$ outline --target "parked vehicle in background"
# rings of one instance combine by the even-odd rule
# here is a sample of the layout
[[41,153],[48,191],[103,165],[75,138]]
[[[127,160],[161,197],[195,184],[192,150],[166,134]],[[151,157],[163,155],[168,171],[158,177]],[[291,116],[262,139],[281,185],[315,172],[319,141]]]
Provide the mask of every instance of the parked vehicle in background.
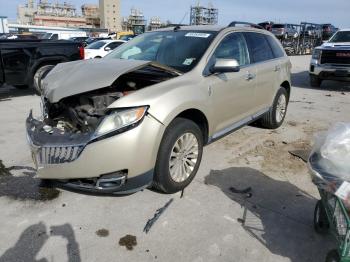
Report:
[[270,21],[266,21],[266,22],[259,23],[258,25],[259,25],[265,29],[265,30],[270,31],[272,30],[272,25],[273,27],[274,22]]
[[322,38],[323,40],[327,40],[335,34],[338,30],[336,27],[331,24],[323,24],[322,27]]
[[68,39],[68,40],[80,43],[84,43],[89,37],[87,36],[83,36],[85,37],[72,37]]
[[49,70],[59,63],[77,60],[84,58],[84,49],[80,44],[69,41],[52,41],[30,40],[0,40],[0,85],[4,83],[20,88],[34,87],[38,90],[39,86],[38,79]]
[[95,42],[85,47],[85,59],[100,58],[101,58],[105,56],[119,46],[126,42],[127,41],[119,40],[101,40],[96,42]]
[[248,27],[180,26],[145,33],[124,44],[103,58],[60,64],[47,75],[43,83],[43,118],[36,121],[31,112],[27,120],[27,134],[39,178],[52,180],[65,187],[93,192],[116,193],[131,193],[151,185],[157,189],[167,193],[173,193],[184,189],[195,177],[201,161],[204,146],[254,121],[263,127],[273,129],[280,127],[285,118],[291,89],[290,78],[291,63],[278,40],[269,31]]
[[86,32],[82,31],[68,31],[60,30],[62,31],[48,32],[41,35],[40,39],[51,40],[67,40],[71,38],[72,37],[86,37]]
[[136,36],[132,34],[128,35],[124,35],[119,38],[119,39],[124,41],[128,41],[134,38]]
[[322,27],[319,25],[309,25],[304,28],[301,29],[301,33],[300,33],[302,36],[315,38],[320,39],[322,38]]
[[273,24],[271,28],[271,32],[278,38],[281,39],[296,38],[300,35],[299,34],[297,30],[294,25],[290,24]]
[[110,37],[91,37],[87,38],[84,42],[84,45],[87,46],[97,41],[104,40],[112,40],[112,38]]
[[316,87],[320,87],[323,80],[329,80],[350,81],[350,29],[343,29],[334,34],[329,41],[325,43],[321,46],[316,48],[313,53],[310,66],[310,82],[311,86]]
[[117,37],[119,39],[128,41],[133,38],[135,37],[134,32],[132,31],[120,31],[122,32],[118,32]]

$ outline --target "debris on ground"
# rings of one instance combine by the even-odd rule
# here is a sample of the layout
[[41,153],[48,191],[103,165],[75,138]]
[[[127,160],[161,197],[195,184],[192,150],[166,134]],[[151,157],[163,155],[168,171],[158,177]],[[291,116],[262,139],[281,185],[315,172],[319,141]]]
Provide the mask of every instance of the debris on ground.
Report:
[[311,149],[307,150],[290,150],[289,153],[294,156],[299,158],[305,162],[306,164],[308,161],[308,159],[310,155],[311,151]]
[[11,174],[8,169],[9,168],[6,168],[1,159],[0,161],[0,176],[7,176],[11,175]]
[[125,236],[121,238],[120,237],[119,244],[120,246],[124,246],[128,249],[126,250],[133,250],[134,246],[138,245],[137,244],[137,241],[136,236],[131,235],[127,235]]
[[148,233],[153,225],[158,219],[161,215],[169,206],[173,201],[174,200],[173,198],[169,200],[163,207],[158,209],[154,215],[154,217],[148,220],[143,230],[146,234]]
[[103,228],[104,229],[100,229],[95,232],[97,236],[101,237],[105,237],[109,236],[109,232],[108,230]]

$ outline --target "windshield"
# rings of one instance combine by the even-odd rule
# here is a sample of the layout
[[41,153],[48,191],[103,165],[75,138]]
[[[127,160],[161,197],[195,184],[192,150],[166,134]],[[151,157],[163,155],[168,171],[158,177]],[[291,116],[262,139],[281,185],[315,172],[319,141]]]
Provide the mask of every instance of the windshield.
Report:
[[129,59],[150,61],[154,61],[159,63],[176,69],[183,72],[187,72],[193,69],[205,52],[216,35],[216,32],[200,31],[184,31],[162,31],[146,33],[135,38],[124,44],[104,58],[109,59]]
[[105,41],[96,41],[98,42],[94,42],[87,46],[86,45],[86,49],[99,49],[103,47],[106,43]]
[[338,32],[331,38],[329,42],[332,43],[349,42],[350,42],[350,31],[340,31]]
[[52,35],[52,33],[45,33],[39,37],[41,38],[39,39],[50,39],[50,38]]

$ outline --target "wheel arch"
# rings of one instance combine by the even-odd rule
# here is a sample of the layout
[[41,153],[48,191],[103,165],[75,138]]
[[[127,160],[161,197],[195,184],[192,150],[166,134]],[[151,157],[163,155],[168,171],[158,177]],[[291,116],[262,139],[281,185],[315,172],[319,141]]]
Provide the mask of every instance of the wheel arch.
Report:
[[30,71],[27,75],[26,83],[31,84],[31,82],[33,79],[33,77],[36,72],[40,67],[48,65],[57,65],[58,63],[67,62],[68,60],[64,57],[57,56],[55,57],[51,57],[40,59],[33,64]]
[[286,89],[288,95],[288,99],[290,98],[291,90],[291,86],[289,82],[288,81],[284,81],[280,86]]
[[193,108],[191,108],[183,111],[177,114],[174,119],[177,118],[185,118],[190,120],[197,124],[201,130],[203,135],[203,139],[204,145],[208,143],[209,137],[209,124],[208,120],[206,116],[201,110]]

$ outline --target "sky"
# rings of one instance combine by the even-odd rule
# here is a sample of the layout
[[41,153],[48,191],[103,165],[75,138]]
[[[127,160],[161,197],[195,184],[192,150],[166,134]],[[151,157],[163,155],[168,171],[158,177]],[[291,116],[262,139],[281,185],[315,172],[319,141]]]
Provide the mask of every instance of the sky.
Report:
[[[335,0],[331,1],[323,0],[211,0],[212,4],[219,9],[219,25],[227,25],[232,21],[247,21],[257,23],[268,20],[278,22],[294,23],[298,24],[302,21],[317,23],[331,23],[341,28],[350,27],[350,17],[349,13],[350,7],[350,0]],[[164,21],[170,20],[173,23],[180,23],[184,17],[183,23],[189,23],[189,12],[190,6],[196,4],[198,0],[121,0],[122,8],[122,16],[126,16],[130,13],[130,9],[133,7],[143,10],[146,20],[154,16],[159,16]],[[18,4],[26,2],[26,0],[0,0],[0,16],[7,16],[11,19],[16,19],[16,8]],[[86,3],[98,3],[98,0],[65,0],[76,5],[77,8]],[[199,2],[204,6],[208,5],[209,0],[203,0]]]

